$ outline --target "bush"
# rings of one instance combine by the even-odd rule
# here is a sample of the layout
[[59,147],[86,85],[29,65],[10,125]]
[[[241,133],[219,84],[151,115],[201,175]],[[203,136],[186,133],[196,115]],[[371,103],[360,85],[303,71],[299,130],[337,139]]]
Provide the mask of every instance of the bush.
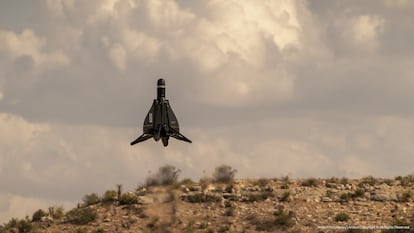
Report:
[[33,230],[33,226],[30,220],[29,220],[27,216],[26,219],[22,219],[20,220],[16,218],[12,218],[8,223],[3,226],[0,226],[0,232],[16,232],[11,230],[10,228],[14,228],[18,230],[19,233],[27,233],[32,231]]
[[413,195],[413,193],[409,190],[404,192],[401,195],[401,197],[399,197],[399,201],[402,202],[409,202]]
[[18,219],[16,218],[12,218],[7,224],[8,227],[11,228],[16,228],[18,224]]
[[281,211],[276,213],[275,212],[275,217],[274,224],[277,226],[288,227],[293,225],[294,223],[293,219],[294,213],[291,211],[287,212],[285,211]]
[[258,185],[260,187],[264,187],[268,186],[269,182],[269,179],[263,178],[261,178],[257,180],[256,185]]
[[394,179],[399,180],[400,180],[401,185],[404,186],[408,186],[412,183],[414,183],[414,174],[411,174],[403,177],[399,176]]
[[47,214],[46,212],[41,209],[37,210],[37,211],[33,213],[32,220],[34,222],[41,221],[42,217],[46,216]]
[[111,203],[117,200],[117,195],[118,195],[116,191],[114,190],[109,190],[105,192],[102,199],[102,202],[107,203]]
[[344,212],[342,212],[338,213],[335,217],[335,219],[337,222],[342,221],[347,221],[349,220],[349,216],[348,214]]
[[326,179],[326,183],[334,183],[338,184],[340,181],[337,177],[333,177],[329,178],[327,181]]
[[281,202],[284,202],[288,200],[290,196],[290,191],[285,191],[279,199]]
[[233,181],[236,173],[237,173],[237,170],[232,168],[231,166],[226,165],[222,165],[220,166],[215,168],[215,170],[213,174],[213,178],[215,182],[222,183],[229,183]]
[[377,179],[372,176],[368,176],[361,179],[363,180],[361,181],[358,186],[363,187],[361,186],[368,185],[373,186],[378,183]]
[[230,201],[226,201],[225,204],[226,209],[224,213],[224,216],[234,216],[235,212],[235,207]]
[[346,185],[344,184],[349,184],[349,179],[345,177],[343,177],[342,179],[341,177],[340,184]]
[[365,195],[365,191],[363,189],[357,188],[351,196],[353,198],[359,197],[363,197]]
[[89,208],[75,208],[68,212],[66,215],[68,222],[79,225],[84,225],[89,223],[90,222],[95,221],[95,220],[97,217],[97,212],[95,209]]
[[351,194],[349,193],[345,193],[341,194],[340,198],[341,202],[348,202],[351,198]]
[[170,185],[177,182],[179,174],[181,170],[176,168],[176,167],[170,165],[166,165],[164,166],[159,168],[158,172],[157,173],[153,175],[148,177],[146,183],[147,186],[160,185]]
[[264,201],[270,197],[274,197],[274,196],[273,192],[271,192],[265,191],[267,192],[256,193],[252,193],[248,194],[248,202],[253,202]]
[[204,203],[217,202],[221,201],[221,197],[216,195],[207,194],[199,193],[195,193],[197,194],[187,196],[185,199],[185,201],[192,203]]
[[29,220],[25,219],[20,219],[22,220],[18,221],[17,226],[17,230],[18,228],[19,233],[26,233],[30,232],[33,228],[32,224]]
[[317,179],[313,178],[310,178],[306,179],[306,180],[302,182],[302,186],[306,186],[308,187],[312,186],[314,187],[318,186],[319,182]]
[[129,193],[125,193],[121,195],[119,202],[120,205],[127,205],[136,204],[138,203],[138,199],[137,198],[134,194]]
[[49,212],[51,212],[51,217],[52,215],[53,219],[61,219],[64,215],[64,208],[61,206],[58,206],[54,207],[50,207],[50,209],[54,210]]
[[289,187],[288,183],[285,183],[281,185],[280,188],[283,189],[289,189]]
[[184,179],[181,181],[180,182],[181,185],[190,185],[194,184],[194,181],[189,178],[185,178],[187,179]]
[[95,230],[94,229],[93,233],[103,233],[106,231],[102,228],[99,228]]
[[93,193],[88,195],[88,194],[83,197],[83,201],[86,207],[87,206],[93,205],[99,203],[100,200],[97,194],[95,193]]

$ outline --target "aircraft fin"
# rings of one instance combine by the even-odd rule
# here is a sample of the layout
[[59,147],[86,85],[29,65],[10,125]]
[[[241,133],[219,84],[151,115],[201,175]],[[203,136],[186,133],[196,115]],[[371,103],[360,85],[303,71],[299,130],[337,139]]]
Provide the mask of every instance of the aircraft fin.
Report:
[[192,143],[192,141],[184,136],[184,135],[173,129],[171,130],[175,133],[170,136],[173,137],[179,140],[185,141],[191,143]]
[[168,100],[166,100],[167,104],[167,120],[168,118],[169,127],[173,129],[178,132],[179,130],[179,125],[178,120],[174,113]]
[[137,143],[142,142],[149,139],[150,138],[154,137],[153,136],[152,134],[147,134],[145,133],[143,134],[135,140],[129,144],[131,145],[131,146]]
[[153,125],[155,118],[154,114],[155,100],[151,107],[145,118],[143,126],[143,129],[144,133],[149,132],[153,129]]

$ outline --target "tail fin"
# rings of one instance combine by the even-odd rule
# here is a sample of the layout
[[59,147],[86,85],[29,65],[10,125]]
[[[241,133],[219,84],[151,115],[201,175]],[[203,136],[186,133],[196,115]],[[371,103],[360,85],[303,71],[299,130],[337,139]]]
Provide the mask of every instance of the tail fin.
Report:
[[131,145],[131,146],[140,142],[142,142],[149,139],[150,138],[154,136],[151,134],[144,134],[146,133],[143,134],[135,140],[129,144]]
[[175,131],[173,135],[170,136],[173,137],[179,140],[185,141],[191,143],[193,142],[191,140],[187,138],[183,135],[177,131],[173,130]]

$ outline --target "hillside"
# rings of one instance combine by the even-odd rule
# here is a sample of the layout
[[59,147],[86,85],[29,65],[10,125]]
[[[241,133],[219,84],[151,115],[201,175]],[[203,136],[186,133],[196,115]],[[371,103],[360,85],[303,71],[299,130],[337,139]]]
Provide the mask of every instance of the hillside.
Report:
[[[101,198],[94,194],[84,196],[84,203],[65,213],[61,210],[51,208],[48,213],[39,210],[32,218],[24,220],[13,219],[0,228],[0,232],[72,232],[76,233],[87,232],[216,232],[408,232],[414,232],[414,205],[413,200],[414,180],[412,176],[391,179],[378,179],[371,177],[353,180],[332,178],[328,179],[288,179],[287,177],[279,179],[236,180],[225,183],[215,183],[208,179],[201,180],[198,184],[188,180],[168,185],[153,185],[139,188],[132,192],[126,192],[119,195],[116,191],[107,191]],[[364,230],[359,228],[377,228],[376,230]],[[395,228],[385,230],[379,228]],[[359,229],[349,230],[354,227]]]

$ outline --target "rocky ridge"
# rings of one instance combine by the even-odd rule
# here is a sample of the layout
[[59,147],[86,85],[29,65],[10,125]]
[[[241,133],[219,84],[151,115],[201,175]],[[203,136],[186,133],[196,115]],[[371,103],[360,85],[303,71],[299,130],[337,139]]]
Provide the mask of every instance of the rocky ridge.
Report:
[[52,209],[34,221],[27,218],[26,222],[31,225],[25,228],[16,220],[0,227],[0,232],[93,232],[254,232],[414,232],[414,204],[413,200],[414,182],[398,179],[376,179],[372,177],[352,180],[344,179],[290,179],[286,177],[278,179],[238,180],[225,184],[203,180],[197,183],[187,180],[167,186],[155,186],[141,187],[133,192],[124,193],[115,198],[101,197],[93,203],[85,203],[60,216],[55,216]]

